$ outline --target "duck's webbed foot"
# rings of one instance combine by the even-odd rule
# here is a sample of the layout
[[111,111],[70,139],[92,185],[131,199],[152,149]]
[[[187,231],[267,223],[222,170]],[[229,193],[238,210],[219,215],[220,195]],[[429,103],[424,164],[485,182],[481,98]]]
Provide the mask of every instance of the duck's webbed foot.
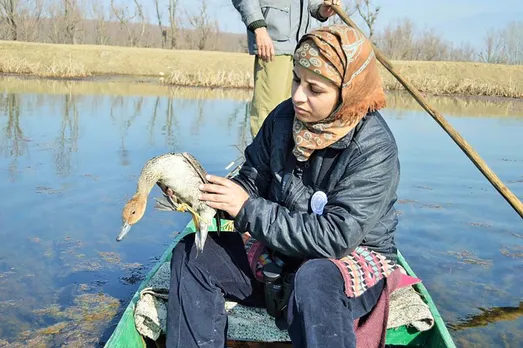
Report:
[[179,205],[178,203],[175,210],[179,212],[186,212],[191,210],[188,204],[184,203],[180,203]]

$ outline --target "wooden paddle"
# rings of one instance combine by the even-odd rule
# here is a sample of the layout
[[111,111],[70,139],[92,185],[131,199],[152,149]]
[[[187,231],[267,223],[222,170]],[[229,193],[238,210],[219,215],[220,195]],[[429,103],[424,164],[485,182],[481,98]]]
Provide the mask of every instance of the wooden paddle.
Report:
[[[479,155],[467,142],[446,120],[438,111],[434,109],[415,87],[408,82],[394,67],[391,63],[381,52],[376,46],[371,43],[378,61],[397,79],[414,98],[436,121],[465,153],[474,164],[484,175],[497,190],[508,202],[523,219],[523,204],[504,184]],[[333,9],[342,20],[349,26],[359,31],[364,34],[342,9],[337,5],[332,5]]]

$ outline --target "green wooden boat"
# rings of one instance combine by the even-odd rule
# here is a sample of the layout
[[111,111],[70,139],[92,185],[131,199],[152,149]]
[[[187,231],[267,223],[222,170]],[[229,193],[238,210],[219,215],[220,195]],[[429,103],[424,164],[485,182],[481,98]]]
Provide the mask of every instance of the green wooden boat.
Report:
[[[186,235],[195,232],[195,226],[191,220],[182,232],[178,234],[163,254],[158,262],[148,274],[135,293],[120,319],[115,329],[105,345],[106,348],[126,348],[159,347],[165,346],[160,339],[155,342],[145,338],[136,330],[134,318],[134,309],[139,298],[141,290],[145,288],[150,280],[164,263],[170,261],[172,248]],[[401,326],[397,328],[387,329],[386,340],[387,347],[456,347],[429,293],[422,283],[414,284],[414,289],[419,293],[421,298],[428,306],[434,320],[434,324],[430,330],[421,332],[410,326]],[[265,347],[269,348],[286,347],[292,347],[289,341],[272,341],[268,339],[252,339],[229,337],[228,347]],[[406,270],[408,274],[415,277],[414,273],[402,255],[398,252],[398,263]],[[227,222],[223,222],[222,231],[226,231],[228,227]],[[263,337],[264,333],[259,333],[252,337]],[[235,324],[230,321],[229,327]],[[211,230],[217,230],[214,225]]]

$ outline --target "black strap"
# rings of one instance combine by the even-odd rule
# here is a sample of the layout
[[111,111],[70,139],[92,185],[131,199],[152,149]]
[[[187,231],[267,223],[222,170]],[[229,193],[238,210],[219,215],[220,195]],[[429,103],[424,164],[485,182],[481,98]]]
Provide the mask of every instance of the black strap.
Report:
[[[324,154],[323,159],[318,177],[316,182],[318,187],[321,189],[326,190],[329,177],[328,174],[332,171],[333,165],[341,151],[337,149],[331,148],[327,148]],[[288,189],[290,181],[291,176],[296,165],[297,161],[296,157],[291,153],[289,153],[286,160],[283,173],[282,184],[282,197],[285,196],[285,193]]]
[[321,189],[326,190],[329,177],[330,176],[326,175],[332,171],[333,165],[338,156],[341,151],[336,149],[331,148],[327,148],[324,155],[323,160],[318,177],[317,181],[317,186]]
[[282,192],[281,197],[285,197],[285,194],[288,189],[289,188],[291,175],[292,175],[297,162],[295,155],[292,152],[287,155],[287,157],[284,168],[282,182]]

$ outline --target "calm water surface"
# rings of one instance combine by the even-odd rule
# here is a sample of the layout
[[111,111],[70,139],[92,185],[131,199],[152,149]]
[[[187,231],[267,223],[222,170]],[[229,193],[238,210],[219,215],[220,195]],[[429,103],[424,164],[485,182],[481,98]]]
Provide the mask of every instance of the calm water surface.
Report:
[[[0,96],[0,281],[0,346],[96,346],[104,343],[139,283],[175,235],[191,219],[189,214],[159,212],[149,208],[143,219],[124,241],[116,243],[115,238],[119,230],[123,205],[135,190],[137,177],[146,159],[167,151],[188,151],[195,155],[209,172],[224,175],[228,164],[240,155],[237,148],[250,141],[247,113],[248,94],[237,96],[229,93],[162,89],[152,90],[146,86],[138,87],[67,83],[2,79]],[[390,99],[390,107],[382,112],[396,136],[400,151],[402,170],[398,207],[401,215],[397,241],[399,247],[431,293],[459,346],[483,346],[522,347],[523,342],[523,223],[519,217],[437,124],[408,98],[393,94]],[[523,107],[518,103],[457,102],[453,99],[436,98],[432,101],[518,197],[523,198]],[[160,194],[156,187],[151,196]]]

